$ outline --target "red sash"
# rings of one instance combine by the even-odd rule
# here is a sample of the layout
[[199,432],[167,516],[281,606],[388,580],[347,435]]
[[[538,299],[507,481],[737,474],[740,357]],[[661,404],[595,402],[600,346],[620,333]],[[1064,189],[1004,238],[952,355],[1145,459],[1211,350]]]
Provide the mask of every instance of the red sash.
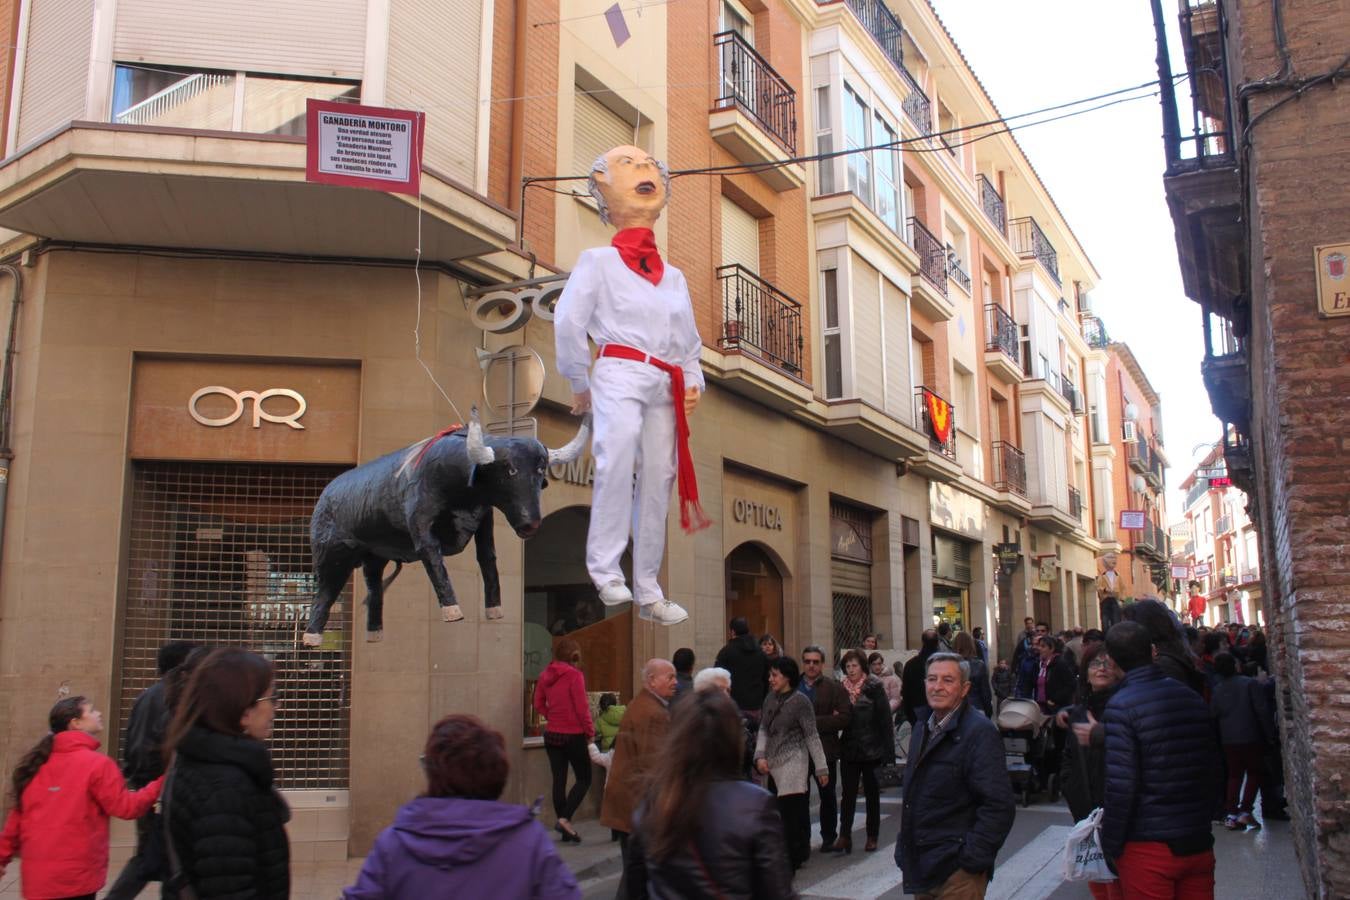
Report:
[[626,346],[609,344],[601,348],[599,356],[625,359],[648,363],[667,373],[670,377],[676,423],[677,489],[680,502],[680,519],[682,529],[687,533],[693,533],[708,527],[711,523],[702,510],[699,500],[696,475],[688,440],[690,434],[684,406],[685,383],[682,369],[639,350]]

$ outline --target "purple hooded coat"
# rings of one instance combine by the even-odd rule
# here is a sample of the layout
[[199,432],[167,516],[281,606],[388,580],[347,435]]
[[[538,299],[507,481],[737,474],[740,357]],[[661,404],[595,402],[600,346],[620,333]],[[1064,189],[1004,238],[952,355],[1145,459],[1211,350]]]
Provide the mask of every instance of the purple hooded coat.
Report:
[[578,900],[582,897],[575,878],[559,856],[549,835],[525,807],[494,801],[453,798],[419,797],[400,808],[393,825],[381,831],[354,884],[344,890],[343,897],[352,900],[371,898],[492,897],[550,900]]

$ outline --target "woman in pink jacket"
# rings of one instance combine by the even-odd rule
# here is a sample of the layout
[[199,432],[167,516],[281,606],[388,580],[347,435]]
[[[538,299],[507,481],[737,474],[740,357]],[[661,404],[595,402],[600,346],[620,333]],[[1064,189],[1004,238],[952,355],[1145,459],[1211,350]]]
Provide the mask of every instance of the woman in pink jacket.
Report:
[[137,792],[128,791],[117,764],[99,751],[98,735],[103,731],[102,714],[82,696],[60,700],[49,713],[50,732],[20,762],[12,776],[14,806],[0,835],[0,876],[14,856],[22,858],[21,893],[27,900],[49,900],[53,898],[93,898],[106,881],[109,851],[109,816],[134,820],[149,811],[159,796],[162,777]]
[[[561,638],[554,647],[554,659],[541,674],[534,696],[534,708],[546,721],[544,740],[552,775],[552,794],[557,823],[555,827],[565,841],[580,843],[581,839],[569,821],[585,797],[591,783],[591,765],[587,747],[595,732],[582,672],[577,668],[581,659],[579,644],[571,638]],[[571,793],[565,792],[568,765],[576,777]]]

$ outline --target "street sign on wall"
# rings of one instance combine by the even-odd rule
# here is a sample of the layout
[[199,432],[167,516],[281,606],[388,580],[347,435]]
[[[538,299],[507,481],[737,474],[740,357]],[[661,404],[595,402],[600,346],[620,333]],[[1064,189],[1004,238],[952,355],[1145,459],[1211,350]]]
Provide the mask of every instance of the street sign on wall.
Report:
[[1146,512],[1142,510],[1121,510],[1119,520],[1119,527],[1123,530],[1143,530],[1146,528],[1147,520]]
[[425,116],[420,112],[308,99],[306,108],[307,150],[306,181],[415,195],[419,195]]

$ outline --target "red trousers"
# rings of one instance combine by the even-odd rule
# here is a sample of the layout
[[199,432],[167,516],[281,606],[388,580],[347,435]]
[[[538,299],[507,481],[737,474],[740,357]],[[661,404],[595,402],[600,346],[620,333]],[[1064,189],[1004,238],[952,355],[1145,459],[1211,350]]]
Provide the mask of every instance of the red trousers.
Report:
[[1235,815],[1244,812],[1251,812],[1257,791],[1263,785],[1265,764],[1263,746],[1257,743],[1224,744],[1227,774],[1226,811]]
[[1215,872],[1215,858],[1212,850],[1188,856],[1174,856],[1165,842],[1127,842],[1123,852],[1116,861],[1119,878],[1120,896],[1127,900],[1214,900]]

